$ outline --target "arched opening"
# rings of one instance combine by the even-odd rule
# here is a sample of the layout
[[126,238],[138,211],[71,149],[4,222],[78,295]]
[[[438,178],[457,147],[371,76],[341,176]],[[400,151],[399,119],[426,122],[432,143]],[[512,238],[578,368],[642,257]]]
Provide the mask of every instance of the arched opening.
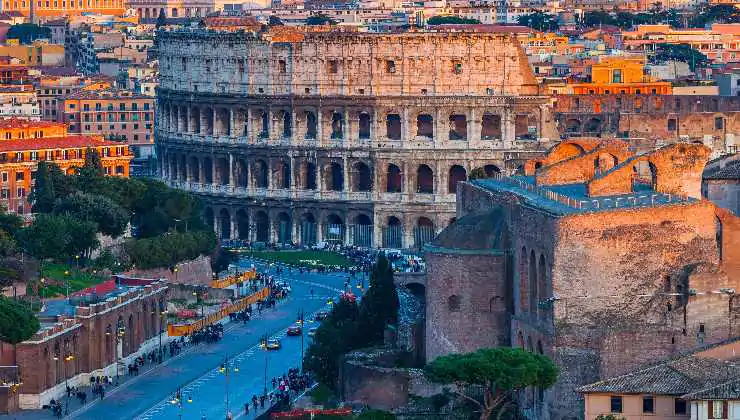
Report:
[[237,233],[238,239],[245,240],[249,240],[249,235],[250,231],[249,224],[249,219],[247,213],[242,209],[238,210],[236,215],[237,229]]
[[566,133],[571,134],[579,134],[581,131],[581,124],[580,120],[576,119],[568,119],[566,122]]
[[182,181],[186,181],[187,179],[187,159],[185,155],[184,154],[180,156],[179,163],[179,173],[178,178]]
[[467,121],[465,115],[458,114],[454,114],[449,116],[449,140],[467,140]]
[[277,217],[277,225],[278,243],[284,244],[288,244],[292,242],[292,225],[290,216],[285,212],[280,212]]
[[366,192],[371,191],[372,187],[372,177],[370,169],[366,163],[362,162],[358,162],[353,165],[352,178],[352,191]]
[[[547,276],[546,263],[544,255],[541,254],[539,259],[538,270],[538,296],[540,300],[545,300],[548,296],[547,289],[548,291]],[[542,305],[538,305],[538,313],[541,318],[547,313]]]
[[423,284],[412,282],[414,283],[407,283],[405,286],[413,296],[417,298],[421,302],[425,302],[426,289]]
[[360,139],[369,139],[371,135],[371,120],[369,114],[364,112],[359,114],[359,132],[358,134]]
[[214,135],[222,135],[227,136],[230,134],[231,126],[231,122],[230,113],[228,109],[224,108],[216,108],[215,114]]
[[401,140],[402,136],[401,120],[400,115],[396,114],[388,114],[386,118],[386,128],[387,138],[391,140]]
[[467,181],[467,173],[465,169],[461,166],[457,165],[453,165],[449,170],[448,185],[448,192],[454,195],[457,191],[457,185],[459,182],[463,182]]
[[345,227],[344,222],[341,217],[335,214],[331,214],[327,216],[325,226],[324,239],[329,242],[336,242],[343,243],[345,235]]
[[317,225],[315,217],[310,213],[305,213],[301,216],[300,223],[300,236],[301,244],[305,246],[315,244],[317,241]]
[[423,164],[418,167],[417,172],[417,193],[430,194],[434,193],[434,175],[432,169],[428,166]]
[[217,167],[218,183],[221,185],[228,185],[229,181],[229,162],[224,158],[218,158],[216,162],[217,162]]
[[306,126],[306,130],[305,139],[317,139],[317,119],[314,113],[310,111],[305,111]]
[[517,115],[515,118],[515,138],[519,140],[536,140],[538,136],[537,123],[537,119],[532,115]]
[[335,162],[327,164],[325,168],[324,179],[324,184],[327,190],[332,191],[343,191],[344,176],[342,168],[340,164]]
[[189,177],[192,182],[199,183],[201,182],[200,175],[200,166],[198,158],[194,157],[190,157],[190,164],[188,165],[189,169]]
[[202,130],[203,128],[202,134],[212,136],[214,133],[214,111],[210,108],[204,108],[201,113],[202,121]]
[[344,118],[342,113],[338,112],[334,112],[332,115],[331,126],[332,128],[331,139],[344,139]]
[[267,214],[263,211],[258,211],[255,215],[256,241],[265,243],[269,242],[269,219]]
[[528,282],[529,284],[529,307],[530,313],[537,314],[537,309],[538,298],[537,281],[538,278],[537,273],[537,261],[536,256],[533,249],[530,253],[529,264]]
[[235,169],[236,186],[243,188],[247,188],[248,184],[248,175],[247,164],[244,159],[237,159]]
[[259,138],[268,138],[270,134],[269,114],[267,110],[262,110],[259,115],[260,121],[260,129]]
[[203,159],[203,168],[204,178],[203,182],[206,184],[212,184],[213,182],[213,163],[210,157],[207,157]]
[[394,216],[390,216],[387,220],[386,225],[383,229],[383,248],[402,248],[403,240],[403,226],[400,219]]
[[290,163],[285,160],[279,160],[276,165],[277,166],[274,170],[275,187],[281,189],[289,189],[291,185],[291,172]]
[[643,159],[637,162],[633,167],[633,189],[635,192],[640,191],[656,191],[657,183],[657,169],[653,163]]
[[434,125],[433,116],[426,114],[422,114],[417,116],[417,137],[423,137],[431,140],[434,136]]
[[368,216],[364,214],[360,214],[354,217],[352,228],[352,244],[356,246],[368,247],[372,247],[373,228],[372,223],[372,219]]
[[225,209],[221,209],[219,213],[218,221],[219,227],[218,232],[221,239],[230,239],[230,217],[229,212]]
[[291,116],[290,112],[286,111],[282,111],[282,137],[285,138],[290,138],[292,135],[292,125]]
[[432,241],[436,234],[434,222],[430,219],[426,217],[418,217],[416,225],[414,229],[414,234],[415,244],[416,248],[421,249],[423,246],[425,244]]
[[300,187],[305,190],[315,190],[317,187],[316,170],[316,166],[313,162],[307,161],[302,161],[300,168],[300,176],[301,182]]
[[501,131],[501,119],[500,115],[494,114],[484,114],[481,121],[481,138],[484,140],[489,140],[500,139],[502,134]]
[[206,207],[203,211],[203,218],[204,224],[208,227],[212,229],[214,229],[214,214],[213,210],[209,207]]
[[585,134],[593,135],[596,134],[600,134],[601,132],[601,120],[597,118],[589,118],[584,125],[584,130]]
[[594,167],[596,176],[597,175],[607,172],[613,168],[618,164],[618,158],[608,153],[600,153],[594,161]]
[[402,192],[403,181],[401,171],[398,166],[393,164],[389,164],[387,168],[387,181],[386,192],[393,193],[398,193]]
[[196,107],[191,108],[189,127],[189,132],[197,134],[201,133],[200,109]]
[[253,181],[255,188],[268,188],[268,167],[266,161],[259,159],[254,162]]
[[715,217],[715,238],[716,244],[718,251],[718,257],[720,262],[724,261],[723,260],[723,226],[721,220],[717,217]]
[[459,296],[455,295],[452,295],[448,297],[448,311],[451,312],[459,312],[461,308],[461,301]]

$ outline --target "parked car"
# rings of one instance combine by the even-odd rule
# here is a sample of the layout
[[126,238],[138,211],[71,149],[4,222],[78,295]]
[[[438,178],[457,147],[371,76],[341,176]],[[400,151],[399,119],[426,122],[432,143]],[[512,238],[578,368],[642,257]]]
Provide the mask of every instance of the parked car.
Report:
[[279,350],[281,347],[281,343],[279,339],[268,339],[266,345],[266,349],[269,350]]
[[294,325],[296,326],[292,326],[287,329],[287,335],[290,336],[300,336],[302,333],[302,329],[300,326]]

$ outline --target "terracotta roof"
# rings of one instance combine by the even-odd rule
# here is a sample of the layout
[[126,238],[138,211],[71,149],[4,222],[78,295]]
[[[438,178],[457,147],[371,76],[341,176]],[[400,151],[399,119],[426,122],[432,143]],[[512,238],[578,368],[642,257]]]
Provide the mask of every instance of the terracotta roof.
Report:
[[39,128],[48,127],[65,126],[64,123],[49,121],[32,121],[14,117],[11,118],[0,120],[0,129],[25,128]]
[[736,400],[740,399],[740,378],[704,389],[687,394],[682,396],[683,399],[696,400]]
[[129,91],[110,89],[106,89],[104,90],[83,90],[72,93],[64,97],[67,99],[148,99],[154,99],[151,97],[139,94]]
[[658,394],[663,395],[684,395],[717,385],[735,378],[740,378],[740,365],[734,363],[711,358],[704,358],[692,356],[687,356],[667,361],[623,375],[608,379],[581,387],[578,391],[582,393]]
[[117,142],[107,141],[88,136],[68,136],[66,137],[44,138],[23,139],[15,140],[0,140],[0,153],[7,152],[13,152],[33,150],[70,149],[91,147],[108,146],[126,146],[126,144]]
[[242,17],[206,17],[204,20],[206,27],[215,27],[213,28],[222,27],[257,27],[261,25],[254,16],[246,16]]
[[525,26],[515,25],[505,25],[483,24],[442,24],[440,25],[429,25],[429,28],[433,30],[465,31],[488,33],[529,33],[534,31],[530,28]]

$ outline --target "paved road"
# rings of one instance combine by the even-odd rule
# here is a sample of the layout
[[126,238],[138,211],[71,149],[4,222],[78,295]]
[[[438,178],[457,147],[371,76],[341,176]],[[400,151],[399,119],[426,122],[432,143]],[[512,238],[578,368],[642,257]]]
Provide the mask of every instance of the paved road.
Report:
[[[290,280],[293,291],[289,297],[273,309],[265,311],[245,325],[240,323],[227,324],[224,338],[218,343],[188,347],[184,353],[108,392],[104,400],[94,402],[70,414],[69,418],[80,419],[203,419],[226,419],[226,377],[218,369],[228,355],[231,366],[238,367],[238,372],[230,373],[228,385],[230,408],[235,418],[254,418],[254,413],[244,416],[243,411],[244,403],[254,395],[263,393],[266,364],[268,379],[286,373],[289,368],[299,366],[301,349],[300,337],[285,337],[285,330],[294,323],[300,310],[304,311],[307,319],[313,319],[308,315],[327,307],[327,298],[337,295],[347,277],[344,273],[312,274],[284,273],[281,277]],[[258,347],[260,339],[266,334],[281,339],[283,346],[282,350],[265,352]],[[182,386],[184,399],[191,398],[193,403],[184,402],[182,409],[170,402],[178,388]],[[308,347],[310,339],[306,336],[304,340],[304,349]],[[314,324],[307,323],[304,333]],[[241,261],[244,268],[250,264],[246,261]]]

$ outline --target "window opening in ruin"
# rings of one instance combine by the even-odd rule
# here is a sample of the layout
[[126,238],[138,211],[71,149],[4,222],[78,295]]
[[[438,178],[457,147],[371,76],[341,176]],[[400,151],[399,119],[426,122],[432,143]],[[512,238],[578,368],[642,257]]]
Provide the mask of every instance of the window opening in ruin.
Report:
[[365,93],[365,90],[361,88],[362,89],[358,89],[358,93],[362,95],[363,94]]
[[255,181],[254,183],[256,188],[268,188],[268,168],[266,163],[262,160],[257,160],[254,165],[254,173]]
[[283,74],[287,72],[287,64],[285,60],[278,60],[278,72]]
[[484,114],[482,118],[481,125],[481,138],[484,140],[490,140],[497,139],[501,138],[501,119],[500,115],[490,114]]
[[305,88],[304,91],[305,94],[310,94],[310,88]]
[[460,297],[456,295],[453,295],[448,298],[448,310],[451,312],[459,312],[461,306]]
[[[537,125],[537,120],[535,116],[527,114],[523,115],[520,114],[515,116],[515,138],[519,140],[536,140],[538,134]],[[597,119],[591,119],[596,121],[601,122]]]
[[282,134],[284,138],[289,138],[292,136],[291,115],[288,111],[283,111],[283,130]]
[[264,138],[270,137],[269,136],[269,115],[267,111],[262,111],[261,116],[261,132],[259,133],[259,137]]
[[314,113],[309,111],[305,111],[306,123],[306,130],[305,139],[316,139],[317,133],[317,121],[316,117]]
[[269,242],[269,219],[267,215],[264,211],[260,211],[255,215],[256,233],[256,240],[259,242]]
[[364,112],[359,114],[359,131],[358,135],[360,139],[369,139],[370,137],[371,122],[369,114]]
[[210,72],[211,70],[211,60],[209,59],[208,58],[205,62],[205,70],[206,72]]
[[606,89],[604,92],[604,94],[610,94],[610,90]]
[[669,118],[667,124],[667,130],[670,131],[675,131],[677,126],[677,123],[675,118]]
[[280,163],[280,175],[279,180],[278,187],[284,189],[289,189],[291,185],[291,168],[289,162],[284,161]]
[[448,191],[450,194],[454,194],[457,192],[457,188],[458,182],[463,182],[467,181],[467,173],[465,169],[461,166],[457,165],[453,165],[450,169],[449,173],[448,182]]
[[620,396],[611,396],[610,399],[610,412],[615,413],[622,413],[623,408],[622,407],[622,397]]
[[401,121],[400,115],[396,114],[388,114],[386,118],[386,126],[387,138],[391,140],[401,140],[402,136]]
[[338,72],[338,70],[339,64],[337,60],[329,60],[329,73],[332,74],[337,74]]
[[395,62],[391,60],[386,60],[385,64],[385,68],[387,73],[395,73],[396,69]]
[[354,166],[353,174],[353,191],[366,192],[371,191],[372,187],[372,177],[370,169],[365,163],[361,162],[357,162]]
[[575,102],[574,104],[576,109],[580,107],[580,100],[579,98],[575,98]]
[[426,114],[421,115],[417,116],[417,137],[424,137],[428,139],[433,139],[434,131],[433,116]]
[[243,60],[239,60],[238,63],[238,72],[241,74],[243,74],[245,70],[245,64]]
[[421,89],[421,93],[422,95],[426,95],[428,92],[428,90],[426,89]]
[[723,117],[716,117],[714,121],[715,129],[717,130],[719,130],[723,129],[724,125],[724,121]]
[[458,75],[462,73],[463,69],[463,67],[462,63],[458,62],[455,62],[453,65],[453,73]]
[[418,167],[417,172],[417,193],[421,193],[430,194],[434,193],[434,175],[432,169],[428,166],[423,164]]
[[467,126],[466,115],[454,114],[449,116],[449,136],[450,140],[467,140]]
[[387,170],[387,179],[386,192],[391,193],[400,193],[402,190],[402,178],[401,171],[398,166],[393,164],[389,164]]
[[720,219],[715,216],[715,238],[716,244],[718,251],[718,257],[720,262],[724,261],[723,260],[723,227]]
[[493,89],[491,88],[486,88],[486,94],[489,95],[493,95]]
[[531,250],[529,258],[529,266],[528,275],[527,279],[529,287],[528,294],[529,300],[528,305],[530,313],[534,314],[537,312],[538,302],[538,297],[537,282],[538,278],[537,273],[537,263],[536,256],[534,250]]
[[316,165],[312,162],[304,162],[301,168],[301,172],[302,188],[308,190],[315,190],[317,185],[316,172]]
[[334,112],[332,115],[332,124],[331,122],[332,130],[331,139],[343,139],[344,127],[344,119],[342,114],[338,112]]
[[327,170],[325,176],[325,183],[329,191],[342,191],[344,179],[343,172],[341,165],[337,163],[332,163],[328,165]]

